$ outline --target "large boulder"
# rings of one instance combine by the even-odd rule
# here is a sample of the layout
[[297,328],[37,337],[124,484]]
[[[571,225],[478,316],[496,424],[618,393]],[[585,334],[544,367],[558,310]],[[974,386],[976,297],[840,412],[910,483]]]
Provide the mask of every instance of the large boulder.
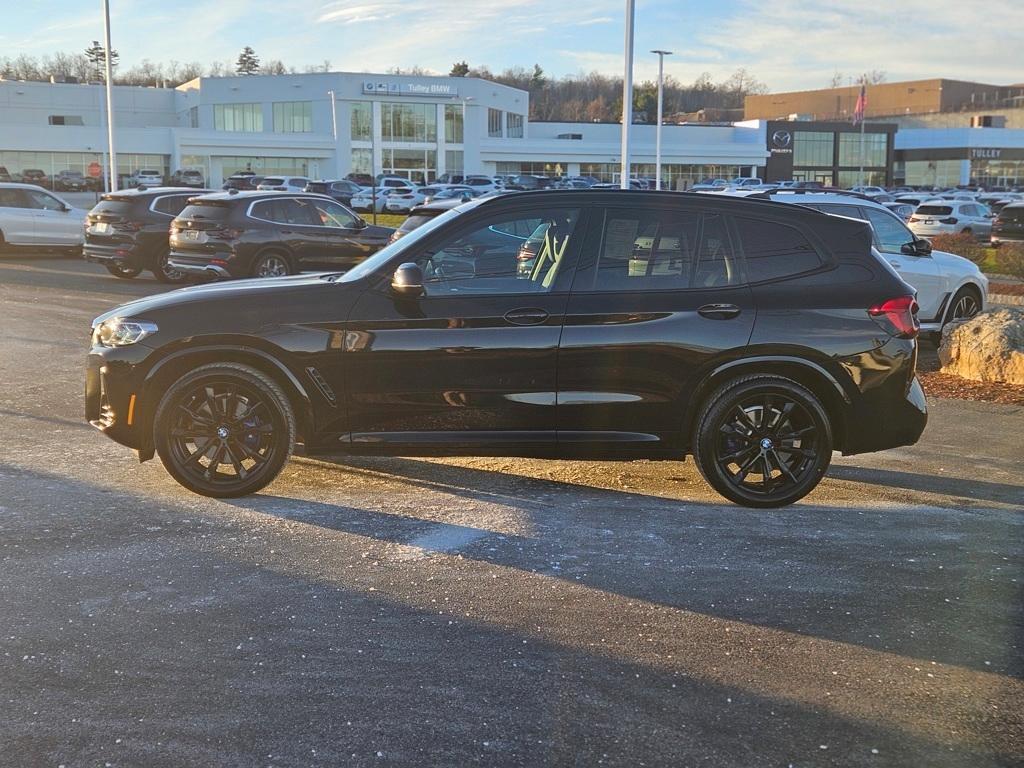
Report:
[[1024,309],[1012,308],[1001,309],[980,314],[968,321],[949,325],[944,330],[938,352],[943,372],[978,381],[1011,383],[1024,385]]

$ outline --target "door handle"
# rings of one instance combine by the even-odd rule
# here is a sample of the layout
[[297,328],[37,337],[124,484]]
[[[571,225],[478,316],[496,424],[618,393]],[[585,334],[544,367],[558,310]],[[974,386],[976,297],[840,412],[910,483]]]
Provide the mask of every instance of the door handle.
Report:
[[890,260],[890,264],[897,269],[901,267],[901,263],[897,261],[893,260]]
[[292,234],[293,232],[292,230],[288,229],[281,229],[278,231],[282,234]]
[[547,320],[550,315],[547,311],[537,308],[524,308],[510,311],[504,315],[504,319],[508,322],[515,325],[525,326],[541,324]]
[[701,306],[697,310],[698,314],[706,318],[713,319],[731,319],[740,315],[741,311],[740,307],[732,304],[709,304]]

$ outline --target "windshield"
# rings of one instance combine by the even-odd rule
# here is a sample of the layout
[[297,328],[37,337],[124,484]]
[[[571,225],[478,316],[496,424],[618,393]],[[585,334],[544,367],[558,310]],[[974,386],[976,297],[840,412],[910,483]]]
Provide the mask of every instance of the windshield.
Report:
[[456,217],[462,212],[474,205],[467,204],[458,208],[452,209],[434,218],[403,237],[389,244],[382,249],[341,276],[338,282],[353,282],[375,272],[397,255],[413,247],[433,230]]
[[1000,215],[1000,219],[1005,222],[1024,223],[1024,206],[1020,207],[1015,206],[1011,207],[1007,206],[1002,209]]

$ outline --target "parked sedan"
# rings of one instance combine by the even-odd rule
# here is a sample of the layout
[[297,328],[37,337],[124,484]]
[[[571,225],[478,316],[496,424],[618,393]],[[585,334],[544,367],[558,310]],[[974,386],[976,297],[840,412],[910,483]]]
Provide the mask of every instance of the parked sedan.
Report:
[[909,225],[914,234],[920,237],[931,237],[939,234],[960,233],[972,234],[977,238],[986,240],[990,237],[992,226],[991,212],[981,204],[968,200],[933,200],[919,206],[909,221]]
[[303,193],[253,192],[220,192],[193,198],[171,225],[169,267],[185,273],[205,277],[269,277],[289,275],[310,267],[345,270],[358,263],[385,245],[393,230],[368,224],[346,207],[325,196]]
[[158,281],[165,283],[181,283],[188,277],[168,266],[169,249],[168,230],[171,222],[185,207],[191,198],[209,191],[178,187],[157,187],[150,189],[130,189],[105,194],[89,213],[87,218],[83,253],[86,260],[104,266],[115,278],[130,279],[136,277],[144,270],[150,270]]
[[21,183],[0,183],[0,248],[6,245],[53,248],[66,248],[77,253],[81,249],[86,211],[72,206],[64,200],[39,186]]

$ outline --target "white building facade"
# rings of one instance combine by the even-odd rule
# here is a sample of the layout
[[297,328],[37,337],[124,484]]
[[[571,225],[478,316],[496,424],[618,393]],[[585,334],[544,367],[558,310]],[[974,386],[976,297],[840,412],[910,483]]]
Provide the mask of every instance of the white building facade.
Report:
[[[262,175],[286,174],[335,179],[350,173],[395,173],[425,183],[445,173],[589,175],[608,181],[618,180],[620,125],[593,123],[530,123],[528,92],[473,78],[400,76],[351,73],[316,73],[295,75],[200,78],[174,88],[114,87],[117,170],[122,179],[141,168],[200,170],[210,186],[218,186],[233,172],[249,170]],[[96,85],[0,81],[0,168],[16,179],[25,169],[39,169],[50,177],[66,169],[86,172],[106,164],[105,88]],[[662,164],[667,187],[682,188],[708,177],[749,176],[767,157],[763,123],[734,126],[663,126]],[[654,176],[655,126],[633,125],[633,175]]]

